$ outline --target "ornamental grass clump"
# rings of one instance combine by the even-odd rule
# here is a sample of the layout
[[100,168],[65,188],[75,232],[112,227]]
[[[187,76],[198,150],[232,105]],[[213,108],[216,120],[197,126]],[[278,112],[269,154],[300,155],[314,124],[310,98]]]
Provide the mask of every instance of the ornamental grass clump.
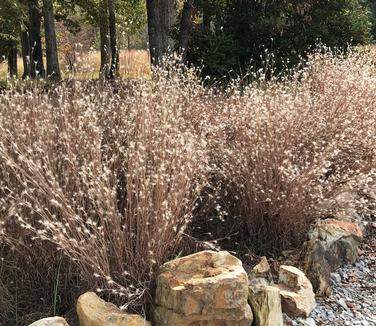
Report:
[[[305,238],[308,226],[314,219],[333,215],[336,208],[334,200],[331,205],[323,205],[341,191],[359,192],[375,184],[376,155],[376,70],[373,62],[368,56],[351,53],[347,56],[337,56],[331,53],[315,53],[310,59],[304,69],[285,79],[266,81],[248,87],[243,93],[235,92],[230,96],[226,106],[217,116],[216,125],[221,127],[210,142],[213,146],[212,155],[215,159],[217,168],[218,210],[223,210],[227,216],[222,234],[216,237],[226,239],[232,236],[230,247],[235,242],[254,252],[275,253],[290,247],[298,247]],[[365,212],[370,203],[365,200],[359,204],[359,209]]]
[[[70,80],[53,87],[17,85],[15,89],[0,94],[0,257],[0,291],[4,294],[0,301],[0,319],[9,324],[28,324],[33,320],[29,314],[37,311],[44,315],[71,314],[77,296],[87,290],[95,290],[103,297],[126,309],[146,313],[150,311],[155,278],[161,264],[178,255],[205,247],[201,241],[209,241],[244,258],[247,252],[277,254],[282,250],[301,246],[311,222],[318,218],[336,215],[334,196],[342,191],[359,192],[375,187],[376,147],[376,71],[374,63],[367,54],[350,53],[345,56],[325,52],[313,54],[303,68],[284,78],[266,80],[259,71],[257,80],[246,88],[235,85],[225,91],[202,85],[193,70],[171,67],[155,70],[152,80],[114,81],[110,83]],[[373,205],[365,196],[357,205],[364,212]]]
[[[59,86],[47,92],[37,88],[21,93],[6,93],[0,97],[0,228],[3,251],[11,274],[13,266],[17,273],[30,273],[23,266],[40,268],[62,264],[60,277],[50,275],[50,284],[68,279],[66,288],[57,287],[58,296],[66,295],[65,291],[69,292],[69,280],[74,283],[81,282],[82,288],[94,289],[126,308],[136,308],[149,300],[149,290],[158,267],[175,253],[185,229],[192,217],[192,212],[202,188],[206,185],[207,165],[206,140],[196,132],[189,106],[185,102],[203,90],[198,83],[176,74],[167,78],[161,70],[156,81],[120,82],[111,86],[101,86],[97,83],[75,82]],[[0,277],[10,280],[5,271],[0,271]],[[43,268],[38,274],[47,276]],[[36,278],[34,286],[39,287]]]

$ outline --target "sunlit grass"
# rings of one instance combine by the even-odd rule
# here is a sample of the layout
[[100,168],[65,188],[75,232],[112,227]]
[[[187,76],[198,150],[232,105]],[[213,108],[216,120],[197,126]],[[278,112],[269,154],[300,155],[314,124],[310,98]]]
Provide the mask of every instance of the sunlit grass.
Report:
[[[124,79],[149,78],[151,72],[149,52],[145,50],[122,50],[120,53],[120,76]],[[61,71],[64,78],[74,78],[78,80],[89,80],[98,79],[100,66],[100,51],[93,51],[93,52],[77,54],[74,71],[70,71],[66,65],[63,58],[60,58]],[[7,62],[2,62],[0,65],[0,80],[5,80],[9,78]],[[23,67],[22,58],[18,58],[18,74],[20,78],[23,72]]]
[[[1,62],[0,63],[0,80],[6,80],[8,77],[9,79],[8,72],[8,67],[6,59],[5,61]],[[19,57],[18,60],[17,65],[18,63],[18,75],[21,76],[22,76],[23,71],[22,62],[22,58]]]
[[[120,53],[120,77],[126,79],[144,78],[150,76],[151,71],[149,54],[148,51],[142,50],[122,50]],[[79,80],[89,80],[98,79],[100,66],[100,51],[94,51],[87,53],[78,55],[76,61],[75,72],[69,72],[66,68],[62,69],[64,77],[73,77]]]

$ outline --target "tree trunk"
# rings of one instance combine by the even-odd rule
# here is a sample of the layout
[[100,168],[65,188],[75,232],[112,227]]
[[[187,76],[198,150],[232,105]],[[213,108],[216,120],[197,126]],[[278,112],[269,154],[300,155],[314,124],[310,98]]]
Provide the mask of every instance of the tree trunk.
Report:
[[31,66],[30,62],[31,62],[30,44],[28,31],[24,31],[22,32],[21,33],[21,43],[23,62],[23,73],[22,78],[25,79],[29,77],[30,79],[31,75]]
[[194,0],[186,0],[184,4],[180,25],[179,44],[180,63],[185,65],[187,57],[187,53],[191,42],[191,34],[193,26],[194,3]]
[[147,0],[148,29],[149,37],[149,45],[150,49],[151,61],[153,65],[160,65],[162,62],[162,58],[173,48],[173,44],[172,40],[170,36],[171,29],[174,22],[175,16],[175,0]]
[[205,4],[203,8],[203,20],[202,27],[205,32],[209,32],[210,31],[211,15],[211,11],[210,4]]
[[108,33],[109,31],[108,7],[108,0],[99,0],[99,17],[100,39],[101,57],[100,74],[100,78],[109,78],[110,72],[110,41]]
[[111,55],[111,59],[110,78],[113,79],[119,76],[119,55],[117,39],[116,21],[115,8],[115,0],[108,0],[109,16],[109,27],[110,37]]
[[45,73],[43,61],[43,55],[41,39],[41,19],[39,11],[36,0],[31,0],[29,3],[29,11],[30,29],[29,42],[30,40],[31,62],[31,77],[33,78],[40,77],[45,78]]
[[45,31],[46,52],[47,70],[47,77],[51,79],[61,80],[61,76],[58,57],[58,53],[56,37],[54,12],[52,0],[43,0],[44,23]]
[[8,71],[11,78],[17,78],[18,71],[17,68],[17,45],[13,40],[8,55]]

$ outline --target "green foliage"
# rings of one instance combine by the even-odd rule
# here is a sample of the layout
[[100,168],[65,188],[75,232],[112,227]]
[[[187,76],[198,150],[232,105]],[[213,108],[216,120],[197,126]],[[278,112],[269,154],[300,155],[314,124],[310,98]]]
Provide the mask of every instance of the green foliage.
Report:
[[21,2],[17,0],[1,0],[0,3],[0,57],[8,56],[8,52],[12,44],[17,41],[19,33],[23,27],[23,23],[25,15],[25,8]]
[[[126,39],[130,36],[134,37],[138,39],[142,39],[147,20],[146,8],[146,4],[145,0],[116,0],[116,14],[119,42],[120,46],[124,45]],[[83,21],[93,26],[99,26],[99,0],[57,0],[56,7],[56,16],[57,20],[62,21],[71,33],[77,33],[80,29]]]
[[88,23],[96,26],[98,23],[98,1],[94,0],[58,0],[55,5],[55,17],[57,21],[62,22],[67,29],[72,33],[75,34],[79,32],[81,28],[82,22]]
[[370,33],[372,24],[369,18],[369,9],[356,0],[332,0],[330,1],[324,1],[322,5],[318,6],[312,12],[312,23],[310,27],[310,37],[312,41],[314,37],[318,37],[326,42],[330,46],[341,46],[347,43],[352,44],[364,44],[370,41],[371,36]]
[[[225,5],[221,0],[217,4],[211,0],[212,9],[208,8],[208,3],[199,7],[199,17],[202,17],[195,29],[192,48],[189,57],[190,62],[203,65],[204,75],[208,74],[218,77],[223,77],[224,72],[229,71],[228,77],[233,76],[233,71],[240,75],[245,73],[251,65],[257,69],[265,62],[265,48],[274,54],[274,64],[273,69],[279,71],[284,67],[299,62],[300,58],[319,42],[332,48],[367,43],[371,40],[371,29],[370,12],[366,5],[358,0],[313,0],[273,1],[269,0],[257,1],[231,0]],[[207,16],[204,11],[209,12],[210,24],[204,22]]]
[[365,4],[369,7],[369,11],[370,19],[372,23],[372,34],[374,41],[376,38],[376,1],[374,0],[364,0]]
[[145,26],[147,17],[146,12],[146,2],[143,0],[124,0],[122,1],[118,1],[118,7],[117,13],[121,19],[121,25],[126,32],[130,34],[134,34],[138,32]]
[[118,23],[119,39],[119,44],[124,47],[130,45],[126,42],[131,41],[133,47],[140,48],[140,47],[147,48],[147,36],[145,32],[146,31],[147,17],[146,4],[145,0],[124,0],[118,2],[117,19]]
[[195,62],[202,66],[205,76],[218,76],[223,77],[229,74],[228,68],[236,66],[237,61],[234,55],[234,48],[235,44],[230,35],[223,32],[223,30],[214,30],[207,33],[195,33],[193,41],[193,47],[189,54],[188,60],[191,62]]

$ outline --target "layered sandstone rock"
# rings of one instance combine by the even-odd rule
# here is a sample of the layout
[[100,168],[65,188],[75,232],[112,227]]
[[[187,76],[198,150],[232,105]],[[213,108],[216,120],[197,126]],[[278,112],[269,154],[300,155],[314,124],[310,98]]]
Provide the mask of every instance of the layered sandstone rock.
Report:
[[100,298],[93,292],[87,292],[80,296],[77,303],[77,313],[79,320],[80,326],[150,326],[151,324],[138,315],[126,314],[114,305],[105,301]]
[[37,321],[36,321],[29,325],[30,326],[69,326],[65,319],[61,317],[50,317],[48,318],[41,319]]
[[269,281],[272,281],[272,278],[271,269],[266,257],[264,255],[262,258],[261,256],[260,262],[255,266],[254,267],[249,274],[249,279],[251,280],[255,278],[263,278]]
[[281,299],[279,289],[273,286],[270,286],[267,280],[263,278],[254,278],[250,280],[249,293],[249,301],[251,305],[254,315],[254,322],[255,326],[283,326],[283,321],[281,305]]
[[248,304],[248,278],[240,260],[226,252],[203,251],[198,253],[171,261],[162,266],[160,275],[158,276],[155,303],[154,320],[156,326],[215,326],[219,325],[228,326],[250,326],[253,320],[251,308]]
[[304,270],[311,281],[315,290],[318,295],[328,295],[330,292],[329,282],[331,272],[335,271],[338,267],[347,263],[353,263],[356,259],[358,255],[358,247],[363,238],[362,231],[356,223],[332,219],[327,219],[317,223],[309,233],[309,240],[304,243],[303,250],[303,262]]
[[282,307],[282,311],[292,317],[308,317],[311,312],[316,306],[315,295],[311,283],[302,271],[292,266],[281,265],[279,272],[279,284],[276,286],[280,291]]

